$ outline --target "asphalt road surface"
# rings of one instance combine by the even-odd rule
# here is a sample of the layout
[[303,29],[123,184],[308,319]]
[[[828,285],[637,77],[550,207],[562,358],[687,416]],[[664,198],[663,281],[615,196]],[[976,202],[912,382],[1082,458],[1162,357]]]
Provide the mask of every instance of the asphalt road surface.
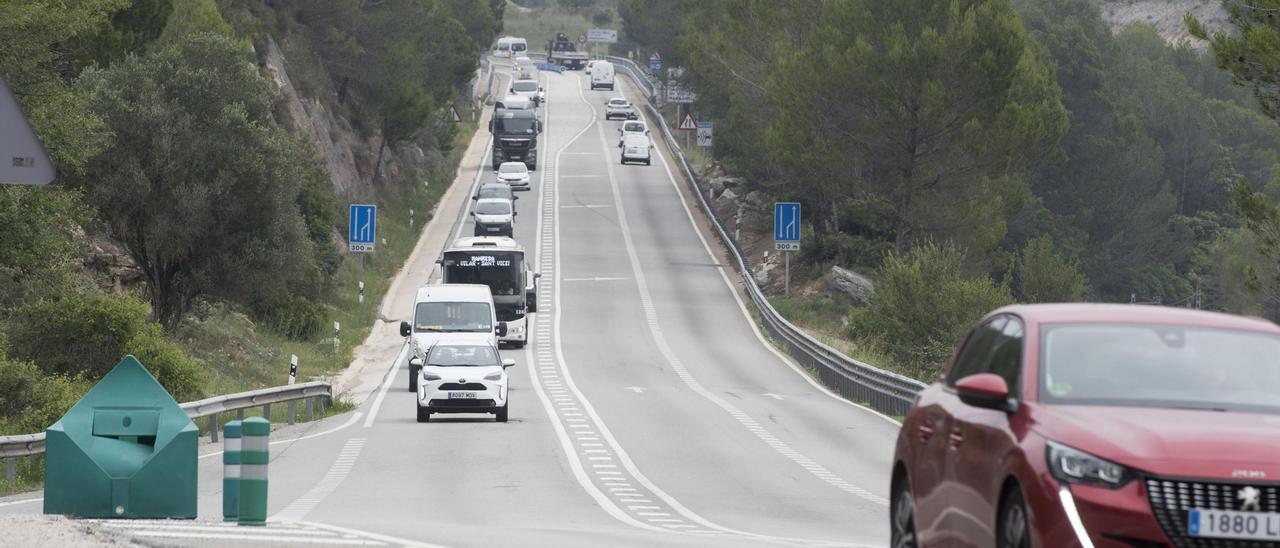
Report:
[[[619,75],[619,92],[589,91],[589,75],[571,72],[542,74],[548,98],[538,166],[530,192],[519,192],[515,234],[543,276],[527,348],[502,351],[513,359],[510,422],[500,425],[489,415],[435,415],[428,424],[417,424],[402,354],[368,372],[370,392],[356,412],[275,432],[270,469],[270,526],[258,529],[221,525],[221,464],[213,446],[201,460],[200,518],[193,522],[108,522],[102,526],[173,545],[320,544],[482,546],[882,546],[888,543],[888,476],[897,424],[829,394],[763,340],[731,285],[732,274],[695,228],[693,207],[673,177],[674,165],[656,130],[653,166],[619,165],[618,121],[603,121],[603,103],[628,89]],[[468,200],[456,200],[452,227],[442,222],[430,229],[470,235]],[[38,513],[40,505],[26,496],[0,501],[0,513]],[[462,186],[494,180],[484,168]],[[420,251],[428,265],[439,247]],[[485,166],[489,156],[474,154],[468,160]]]

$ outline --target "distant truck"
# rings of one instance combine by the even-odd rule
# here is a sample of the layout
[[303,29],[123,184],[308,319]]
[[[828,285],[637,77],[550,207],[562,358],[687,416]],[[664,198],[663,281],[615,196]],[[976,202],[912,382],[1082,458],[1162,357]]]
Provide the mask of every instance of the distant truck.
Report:
[[576,44],[565,35],[562,31],[552,40],[548,42],[547,53],[549,63],[559,65],[574,70],[579,70],[584,67],[589,58],[588,54],[584,52],[580,52],[576,50]]
[[503,162],[516,161],[525,163],[529,170],[536,170],[538,136],[542,131],[543,127],[534,110],[497,109],[488,125],[493,137],[492,167],[496,172]]
[[538,273],[531,272],[525,254],[525,248],[510,237],[483,236],[479,237],[462,237],[445,249],[439,261],[444,284],[482,284],[489,287],[496,310],[496,320],[505,327],[496,339],[502,343],[508,343],[516,347],[524,347],[527,341],[527,314],[536,312]]

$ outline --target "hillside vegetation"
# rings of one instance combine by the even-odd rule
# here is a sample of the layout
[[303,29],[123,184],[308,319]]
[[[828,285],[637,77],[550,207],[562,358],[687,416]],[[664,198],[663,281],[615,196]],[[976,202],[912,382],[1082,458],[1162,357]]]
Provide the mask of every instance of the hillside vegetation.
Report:
[[[1275,239],[1280,193],[1280,129],[1272,118],[1275,81],[1270,72],[1252,73],[1215,40],[1212,50],[1172,44],[1151,25],[1112,26],[1098,5],[1094,0],[931,0],[820,2],[622,0],[619,9],[630,45],[659,51],[698,94],[697,119],[716,121],[715,159],[731,174],[746,178],[746,189],[802,203],[806,217],[804,252],[792,266],[815,280],[834,265],[865,273],[877,283],[870,306],[806,306],[780,299],[825,333],[841,331],[851,347],[881,360],[876,364],[931,381],[971,324],[994,307],[1013,302],[1095,301],[1153,303],[1280,317]],[[1218,67],[1235,64],[1243,76],[1264,79],[1254,90],[1232,84],[1232,74]],[[1248,22],[1237,12],[1228,19],[1208,17],[1209,30]],[[1265,27],[1265,5],[1252,12]],[[1195,13],[1222,15],[1215,4]]]
[[[367,334],[388,279],[411,249],[435,201],[451,178],[471,129],[444,120],[450,102],[470,109],[470,88],[480,55],[500,29],[503,1],[409,0],[401,2],[216,0],[38,0],[0,4],[0,69],[57,166],[59,178],[47,188],[0,186],[0,435],[43,431],[125,354],[135,354],[179,401],[285,383],[289,353],[302,356],[304,380],[344,367],[352,347]],[[363,304],[357,299],[358,258],[345,252],[346,204],[355,200],[380,204],[379,251],[366,258],[368,287]],[[336,320],[344,325],[336,346],[332,324]]]

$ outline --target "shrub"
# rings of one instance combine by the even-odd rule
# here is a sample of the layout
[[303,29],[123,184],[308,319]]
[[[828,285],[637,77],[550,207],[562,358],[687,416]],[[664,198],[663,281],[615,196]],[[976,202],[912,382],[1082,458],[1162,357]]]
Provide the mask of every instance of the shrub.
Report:
[[952,351],[972,325],[990,310],[1015,302],[1007,286],[995,284],[988,276],[965,273],[963,253],[951,243],[940,245],[930,242],[901,255],[887,255],[881,268],[874,298],[871,306],[856,313],[853,326],[856,335],[873,340],[911,375],[920,380],[930,381],[940,373]]
[[1085,275],[1079,270],[1076,264],[1063,257],[1056,251],[1051,236],[1045,235],[1027,242],[1017,260],[1018,289],[1022,300],[1029,303],[1074,302],[1083,300],[1087,291]]
[[50,375],[42,372],[33,362],[10,360],[0,354],[0,435],[12,435],[42,432],[57,420],[88,391],[90,385],[86,380],[59,375]]
[[254,315],[273,331],[294,340],[308,340],[319,334],[326,324],[328,316],[324,306],[298,295],[286,294],[278,295],[267,302],[258,304],[254,309]]
[[125,355],[133,354],[179,402],[197,399],[202,392],[203,376],[199,366],[182,352],[178,346],[164,338],[160,325],[146,321],[147,306],[134,297],[123,295],[85,295],[69,294],[57,299],[41,300],[18,309],[11,331],[11,356],[32,362],[46,375],[97,381],[114,367]]

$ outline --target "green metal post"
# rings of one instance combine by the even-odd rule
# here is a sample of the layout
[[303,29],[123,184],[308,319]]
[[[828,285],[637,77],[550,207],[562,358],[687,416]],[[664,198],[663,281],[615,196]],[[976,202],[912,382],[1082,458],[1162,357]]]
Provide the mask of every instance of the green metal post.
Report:
[[243,421],[241,427],[241,465],[239,487],[238,524],[242,525],[265,526],[267,512],[269,445],[270,421],[259,417],[250,417]]
[[224,463],[223,498],[223,507],[224,521],[237,521],[239,510],[239,484],[241,477],[241,454],[242,442],[241,421],[237,420],[226,423],[224,430],[224,448],[223,459]]

